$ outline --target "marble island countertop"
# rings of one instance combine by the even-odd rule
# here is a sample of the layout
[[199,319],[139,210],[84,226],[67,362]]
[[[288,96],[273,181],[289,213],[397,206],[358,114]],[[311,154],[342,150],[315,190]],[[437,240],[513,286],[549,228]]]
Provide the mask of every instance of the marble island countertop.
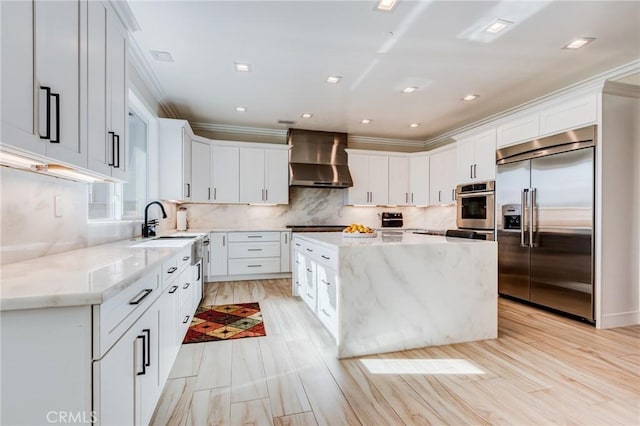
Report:
[[459,238],[446,237],[441,235],[429,235],[398,231],[385,231],[377,231],[377,236],[372,238],[352,238],[345,236],[340,232],[325,232],[302,234],[296,234],[299,238],[308,240],[331,249],[336,248],[366,246],[401,245],[411,245],[470,244],[494,244],[494,242],[490,242],[483,240],[478,240]]
[[0,311],[99,304],[112,297],[140,278],[154,267],[160,266],[161,262],[193,242],[185,238],[182,245],[172,242],[174,247],[131,247],[149,239],[135,238],[56,254],[10,264],[2,266],[0,282]]

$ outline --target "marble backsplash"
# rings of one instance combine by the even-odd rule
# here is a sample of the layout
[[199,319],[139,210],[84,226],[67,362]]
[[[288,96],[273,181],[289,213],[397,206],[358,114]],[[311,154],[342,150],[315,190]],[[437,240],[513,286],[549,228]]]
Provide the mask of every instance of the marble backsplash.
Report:
[[[275,206],[197,204],[186,203],[180,205],[187,208],[187,222],[189,228],[236,228],[281,227],[292,224],[301,225],[347,225],[351,223],[362,223],[368,226],[379,227],[381,222],[379,214],[384,211],[403,212],[405,227],[436,229],[455,228],[455,206],[431,207],[356,207],[343,205],[346,190],[318,188],[290,187],[290,204]],[[175,203],[171,209],[170,203],[163,203],[172,210],[167,220],[162,221],[161,231],[175,228]]]
[[[140,221],[88,223],[88,191],[86,183],[80,183],[6,167],[0,167],[0,264],[6,264],[52,254],[132,237],[140,234]],[[61,196],[62,217],[55,217],[54,207],[55,196]]]

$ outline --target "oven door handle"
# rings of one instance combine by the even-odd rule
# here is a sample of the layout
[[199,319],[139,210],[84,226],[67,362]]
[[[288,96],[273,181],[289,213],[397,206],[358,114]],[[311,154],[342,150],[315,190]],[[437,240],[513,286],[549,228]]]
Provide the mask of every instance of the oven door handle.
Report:
[[456,195],[460,198],[474,197],[481,196],[486,196],[493,195],[496,193],[493,191],[485,191],[481,192],[470,192],[462,193],[458,192]]

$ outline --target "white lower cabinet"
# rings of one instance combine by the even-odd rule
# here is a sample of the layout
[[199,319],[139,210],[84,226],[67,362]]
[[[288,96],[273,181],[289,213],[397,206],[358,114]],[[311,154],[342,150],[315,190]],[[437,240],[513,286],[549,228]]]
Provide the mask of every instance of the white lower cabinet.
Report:
[[293,251],[294,263],[292,284],[293,296],[300,296],[305,303],[336,340],[338,335],[338,276],[337,272],[338,266],[338,257],[335,251],[303,240],[299,238],[293,238]]

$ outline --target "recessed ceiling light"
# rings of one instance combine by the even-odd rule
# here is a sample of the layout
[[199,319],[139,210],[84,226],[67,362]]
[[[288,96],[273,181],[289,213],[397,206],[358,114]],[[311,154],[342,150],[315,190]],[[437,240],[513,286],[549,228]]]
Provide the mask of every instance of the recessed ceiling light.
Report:
[[474,100],[479,97],[479,95],[473,94],[468,94],[461,99],[464,101],[469,101]]
[[165,62],[174,62],[174,60],[169,52],[163,51],[157,51],[151,50],[150,53],[155,60]]
[[583,37],[579,37],[581,38],[576,38],[574,39],[566,45],[561,48],[563,49],[578,49],[595,40],[595,38]]
[[312,117],[314,115],[310,113],[305,113],[301,114],[302,119],[303,118],[307,118],[307,119]]
[[397,0],[378,0],[376,3],[375,9],[382,11],[388,12],[393,10],[397,3]]
[[334,84],[339,83],[342,78],[341,76],[329,76],[326,80],[327,83],[332,83]]
[[235,109],[237,112],[246,112],[247,110],[247,108],[242,106],[236,106]]
[[415,92],[418,88],[416,87],[408,87],[404,89],[403,88],[402,93],[405,93],[410,94]]
[[251,70],[251,65],[246,63],[242,63],[234,62],[234,66],[236,71],[241,72],[250,72]]
[[501,19],[496,19],[493,23],[483,30],[488,33],[495,34],[500,32],[507,28],[509,26],[513,24],[513,22]]
[[361,124],[369,124],[374,120],[368,119],[363,119],[362,121],[361,119]]
[[411,128],[416,128],[420,126],[420,123],[412,123],[408,126]]

